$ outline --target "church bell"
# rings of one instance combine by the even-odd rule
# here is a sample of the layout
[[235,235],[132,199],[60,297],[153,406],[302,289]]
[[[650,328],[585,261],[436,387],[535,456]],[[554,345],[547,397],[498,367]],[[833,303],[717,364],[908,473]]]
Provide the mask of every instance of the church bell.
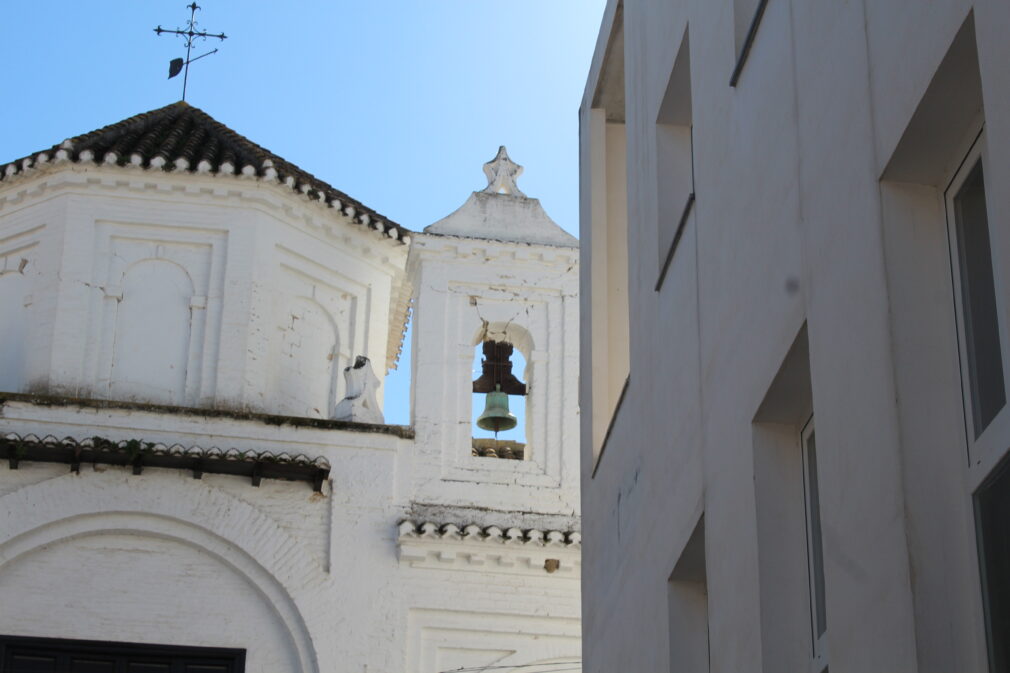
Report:
[[513,429],[517,426],[517,418],[509,412],[508,395],[527,395],[526,385],[518,380],[512,373],[511,355],[514,347],[509,343],[488,340],[483,343],[482,375],[473,382],[472,393],[486,393],[486,408],[478,418],[476,423],[479,428],[496,433]]
[[501,386],[496,384],[496,390],[487,393],[485,411],[477,418],[477,425],[482,429],[496,433],[513,429],[517,424],[517,418],[509,410],[507,393],[501,392]]

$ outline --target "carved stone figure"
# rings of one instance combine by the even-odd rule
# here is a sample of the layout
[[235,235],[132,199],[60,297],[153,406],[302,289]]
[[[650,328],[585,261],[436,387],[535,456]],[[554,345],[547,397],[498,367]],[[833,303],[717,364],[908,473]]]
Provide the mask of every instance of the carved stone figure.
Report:
[[353,365],[345,368],[344,373],[346,385],[346,396],[335,407],[331,417],[336,420],[380,424],[384,422],[383,414],[376,398],[376,393],[380,383],[373,371],[369,358],[362,356],[357,356]]

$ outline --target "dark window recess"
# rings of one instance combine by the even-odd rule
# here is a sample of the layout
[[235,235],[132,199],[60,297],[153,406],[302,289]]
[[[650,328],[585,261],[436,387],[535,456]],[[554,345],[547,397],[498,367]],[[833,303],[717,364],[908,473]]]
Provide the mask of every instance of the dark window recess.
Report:
[[979,160],[953,199],[960,272],[963,321],[965,335],[974,430],[976,439],[1005,405],[1006,400],[997,311],[982,165]]
[[996,673],[1010,673],[1010,459],[1005,459],[976,495],[976,514],[981,560],[983,600],[985,606],[987,635],[991,672]]
[[807,440],[807,463],[808,510],[810,537],[810,565],[812,593],[815,640],[820,638],[826,631],[825,583],[824,577],[823,547],[819,497],[819,488],[816,453],[815,435],[812,431]]
[[0,673],[243,673],[245,666],[245,650],[198,647],[169,646],[40,638],[0,636]]

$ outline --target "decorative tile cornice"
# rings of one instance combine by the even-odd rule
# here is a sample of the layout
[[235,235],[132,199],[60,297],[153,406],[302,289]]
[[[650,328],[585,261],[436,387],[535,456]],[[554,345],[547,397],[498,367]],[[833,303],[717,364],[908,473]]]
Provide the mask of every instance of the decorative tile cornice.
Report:
[[523,529],[517,527],[481,526],[473,524],[461,527],[451,523],[443,524],[405,520],[398,524],[398,541],[400,561],[415,567],[434,568],[458,567],[464,569],[515,574],[556,574],[567,577],[578,577],[581,567],[581,534],[576,531],[564,532],[555,530]]
[[314,490],[320,491],[330,472],[330,464],[325,457],[310,458],[302,454],[294,455],[264,451],[243,451],[233,448],[225,450],[214,447],[205,449],[197,446],[169,445],[135,439],[115,441],[100,437],[81,439],[66,437],[61,439],[51,435],[40,437],[34,434],[8,433],[0,436],[0,459],[7,458],[10,469],[19,469],[21,462],[44,462],[69,464],[72,472],[79,473],[81,463],[117,465],[132,468],[133,474],[140,475],[145,467],[158,467],[191,470],[195,478],[201,478],[204,473],[230,474],[250,477],[254,486],[259,486],[261,478],[306,481],[313,485]]

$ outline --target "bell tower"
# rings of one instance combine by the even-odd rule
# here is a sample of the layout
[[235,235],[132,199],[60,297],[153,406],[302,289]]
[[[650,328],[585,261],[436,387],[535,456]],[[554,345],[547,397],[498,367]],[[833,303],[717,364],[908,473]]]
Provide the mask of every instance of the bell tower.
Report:
[[[412,374],[412,420],[417,436],[413,468],[414,501],[566,515],[578,514],[578,241],[549,218],[537,199],[526,197],[515,183],[522,171],[502,146],[493,160],[484,165],[488,187],[471,194],[463,206],[414,237],[407,266],[413,289]],[[523,441],[474,438],[482,429],[498,436],[519,423]],[[510,403],[524,409],[518,420]],[[475,368],[475,350],[481,354]]]

